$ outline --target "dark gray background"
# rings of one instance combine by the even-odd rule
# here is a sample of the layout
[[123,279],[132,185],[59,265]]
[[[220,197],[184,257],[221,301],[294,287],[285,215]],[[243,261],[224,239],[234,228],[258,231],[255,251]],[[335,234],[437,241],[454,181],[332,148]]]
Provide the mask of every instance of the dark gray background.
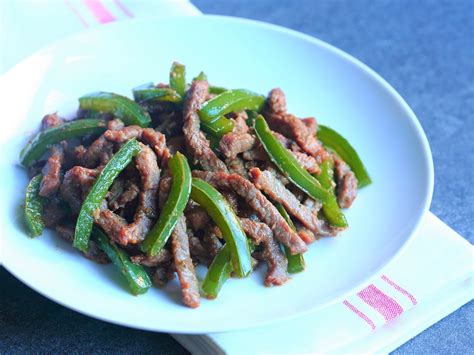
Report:
[[[194,4],[203,12],[251,18],[284,26],[315,36],[340,48],[361,60],[383,76],[405,99],[414,110],[427,134],[432,149],[435,167],[435,189],[431,211],[472,243],[474,236],[474,191],[473,187],[474,153],[474,0],[437,1],[433,0],[414,1],[350,0],[325,1],[235,0],[220,1],[210,0],[193,0]],[[2,268],[0,272],[0,352],[88,352],[101,353],[132,352],[187,353],[182,347],[167,335],[129,329],[94,320],[53,303],[17,281]],[[396,353],[465,354],[474,352],[473,301],[399,348]],[[229,56],[233,45],[229,42]]]

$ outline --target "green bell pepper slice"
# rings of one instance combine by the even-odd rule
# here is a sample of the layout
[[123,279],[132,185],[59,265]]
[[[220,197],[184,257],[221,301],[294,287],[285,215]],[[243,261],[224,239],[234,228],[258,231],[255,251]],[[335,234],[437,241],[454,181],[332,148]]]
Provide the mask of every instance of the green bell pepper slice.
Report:
[[43,177],[40,173],[31,179],[26,189],[24,211],[24,217],[26,224],[28,233],[31,237],[35,237],[41,235],[44,229],[44,223],[42,219],[42,214],[44,198],[39,195],[40,185]]

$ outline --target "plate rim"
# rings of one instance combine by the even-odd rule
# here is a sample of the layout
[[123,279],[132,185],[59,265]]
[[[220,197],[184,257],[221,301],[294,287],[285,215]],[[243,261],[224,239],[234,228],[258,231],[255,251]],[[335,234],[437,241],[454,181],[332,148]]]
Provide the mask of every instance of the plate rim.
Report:
[[[397,251],[368,276],[364,278],[353,287],[343,292],[336,297],[324,303],[289,315],[279,316],[266,320],[254,321],[247,326],[205,327],[198,330],[167,327],[155,326],[135,323],[131,324],[118,318],[110,318],[78,308],[57,297],[51,296],[36,287],[31,283],[25,280],[8,265],[0,254],[0,263],[7,271],[24,284],[48,299],[69,309],[84,315],[110,323],[141,330],[179,334],[198,334],[233,331],[258,327],[299,317],[319,311],[339,302],[378,276],[385,268],[399,257],[411,243],[414,237],[419,230],[425,216],[431,204],[434,187],[434,167],[432,154],[427,137],[417,117],[409,105],[397,91],[378,73],[360,60],[339,48],[316,37],[292,29],[262,21],[238,17],[218,15],[175,15],[164,18],[149,18],[121,21],[98,27],[87,29],[55,41],[45,46],[25,57],[10,68],[0,76],[0,83],[4,81],[8,74],[33,57],[52,50],[71,41],[90,36],[97,32],[114,31],[115,27],[140,26],[140,23],[167,22],[178,20],[202,21],[213,20],[233,22],[265,29],[298,38],[329,51],[354,65],[360,70],[383,87],[397,102],[409,118],[408,123],[415,132],[423,151],[423,160],[426,165],[427,179],[423,193],[425,197],[423,203],[416,216],[414,226],[406,239]],[[8,138],[4,144],[8,144]]]

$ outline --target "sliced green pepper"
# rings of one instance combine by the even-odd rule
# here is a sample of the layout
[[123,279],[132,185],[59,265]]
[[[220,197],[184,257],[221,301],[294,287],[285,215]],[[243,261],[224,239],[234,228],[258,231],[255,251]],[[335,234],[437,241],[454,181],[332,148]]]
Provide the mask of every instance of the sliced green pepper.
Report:
[[224,118],[223,116],[218,118],[218,119],[211,123],[206,123],[202,121],[200,122],[200,126],[202,130],[213,135],[218,138],[219,138],[228,133],[232,131],[234,126],[233,122],[225,117]]
[[82,205],[76,224],[73,246],[84,252],[88,249],[88,243],[94,221],[93,214],[99,207],[112,183],[122,170],[131,162],[132,158],[140,152],[141,148],[136,139],[131,139],[120,148],[120,149],[105,166],[90,189]]
[[53,145],[65,140],[86,135],[96,135],[100,134],[106,130],[106,124],[104,120],[92,119],[81,119],[62,124],[48,129],[44,131],[37,133],[35,137],[24,147],[20,153],[20,158],[21,164],[27,167],[32,165],[36,161],[41,158],[44,153]]
[[252,271],[251,258],[246,236],[242,228],[238,219],[226,200],[214,187],[202,180],[197,178],[192,179],[191,199],[201,205],[206,211],[214,222],[219,228],[230,250],[233,269],[237,276],[241,277],[245,277]]
[[149,232],[146,237],[142,245],[142,250],[151,256],[156,255],[165,245],[175,227],[178,220],[182,215],[190,196],[191,188],[191,171],[188,163],[186,157],[178,152],[169,160],[168,165],[172,175],[172,183],[169,195],[159,217],[157,222]]
[[132,263],[128,255],[115,244],[110,242],[107,236],[98,228],[94,226],[93,231],[93,238],[97,243],[100,249],[104,251],[126,280],[130,290],[133,295],[137,295],[145,293],[151,287],[152,283],[148,275],[142,266]]
[[81,97],[79,100],[81,110],[88,110],[103,113],[110,113],[114,115],[114,117],[121,119],[126,125],[138,125],[142,127],[148,127],[151,122],[150,116],[146,110],[132,100],[124,96],[112,93],[104,92],[98,92],[90,94]]
[[365,186],[370,185],[372,181],[365,167],[356,151],[346,139],[334,130],[324,125],[319,125],[317,137],[325,146],[333,150],[350,166],[358,181],[358,187],[361,188]]
[[150,88],[144,89],[134,89],[133,94],[135,101],[140,102],[163,102],[178,103],[182,101],[182,97],[174,90],[170,88]]
[[179,63],[175,62],[172,65],[170,72],[169,79],[170,88],[176,91],[180,96],[184,97],[186,90],[185,67],[185,66]]
[[265,102],[265,97],[244,89],[237,89],[235,90],[230,90],[223,92],[212,99],[204,103],[198,112],[201,120],[207,123],[211,123],[218,118],[228,113],[245,110],[253,110],[260,111]]
[[226,280],[231,276],[232,271],[231,256],[229,247],[225,244],[219,251],[212,262],[207,272],[204,280],[201,287],[203,291],[207,298],[211,299],[215,299]]
[[193,80],[193,81],[198,80],[203,80],[207,81],[207,77],[205,73],[201,71],[198,76],[196,76]]
[[42,217],[43,203],[44,199],[39,194],[40,185],[43,178],[42,174],[39,174],[32,178],[28,185],[26,189],[25,203],[24,210],[24,216],[29,236],[34,237],[41,235],[45,226]]
[[334,214],[335,216],[335,221],[332,222],[332,224],[338,227],[347,227],[348,225],[347,221],[344,215],[340,209],[338,204],[334,190],[334,180],[333,176],[334,172],[334,164],[332,159],[326,159],[321,165],[321,172],[319,176],[315,174],[314,177],[320,182],[321,186],[325,188],[329,193],[329,198],[325,205],[323,205],[323,211],[324,213],[324,208],[328,208],[334,211],[339,211],[338,215]]
[[[284,250],[288,263],[287,269],[289,273],[297,273],[303,271],[305,268],[305,264],[304,257],[302,253],[293,255],[291,254],[290,249],[283,245]],[[296,229],[290,217],[284,207],[280,203],[276,203],[276,207],[282,216],[291,228],[296,231]]]
[[344,227],[348,224],[341,225],[341,212],[339,208],[335,209],[334,206],[326,204],[330,198],[330,194],[318,181],[299,165],[297,161],[279,141],[274,136],[268,126],[263,116],[260,115],[256,118],[254,127],[258,138],[274,164],[278,167],[281,172],[287,176],[290,181],[311,197],[323,203],[323,212],[330,223],[336,226]]
[[209,93],[218,95],[219,94],[224,93],[222,92],[229,91],[226,88],[222,87],[214,86],[210,86],[209,89]]

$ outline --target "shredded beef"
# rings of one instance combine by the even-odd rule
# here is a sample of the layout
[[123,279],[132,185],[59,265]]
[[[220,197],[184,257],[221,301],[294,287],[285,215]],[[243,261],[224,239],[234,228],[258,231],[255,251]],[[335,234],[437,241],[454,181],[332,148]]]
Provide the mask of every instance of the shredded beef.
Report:
[[265,224],[244,218],[240,219],[242,227],[247,235],[257,244],[263,244],[263,258],[267,261],[268,269],[265,281],[265,286],[277,285],[281,285],[288,280],[287,271],[287,259],[283,254],[279,245],[275,240],[271,229]]
[[83,197],[87,192],[101,171],[102,167],[91,169],[80,166],[75,166],[66,172],[60,188],[60,193],[62,197],[70,206],[74,213],[78,213],[81,207]]
[[127,221],[122,217],[116,214],[109,209],[105,208],[106,209],[99,210],[94,213],[94,220],[96,224],[100,226],[103,230],[109,237],[111,239],[117,242],[120,242],[120,233],[122,229],[127,225]]
[[127,126],[119,130],[110,130],[105,131],[103,136],[109,141],[119,143],[124,143],[133,138],[139,139],[142,136],[143,128],[137,125],[130,125],[132,126]]
[[171,245],[174,263],[181,286],[183,303],[191,308],[195,308],[199,306],[200,302],[199,287],[192,260],[190,255],[188,235],[186,231],[186,221],[183,215],[179,220],[171,236]]
[[170,254],[169,250],[163,248],[157,255],[153,256],[149,256],[145,254],[141,254],[133,256],[130,258],[133,263],[138,264],[139,264],[150,267],[154,267],[169,263],[172,257],[171,252]]
[[109,208],[113,211],[115,211],[126,206],[126,204],[134,200],[138,195],[139,197],[140,190],[137,184],[136,185],[133,181],[127,180],[124,185],[122,192],[115,198],[109,202]]
[[311,174],[315,174],[313,173],[319,174],[321,171],[320,167],[316,159],[313,157],[303,152],[300,152],[292,150],[291,152],[298,162],[300,166],[306,170]]
[[64,123],[64,120],[60,117],[59,117],[57,113],[54,113],[46,115],[42,118],[41,125],[41,130],[45,130],[59,125]]
[[43,207],[42,218],[44,223],[47,228],[53,228],[60,223],[63,218],[67,216],[67,211],[61,203],[57,198],[48,199],[48,203],[44,204]]
[[287,109],[286,106],[286,98],[284,92],[279,88],[273,88],[269,93],[267,99],[267,105],[271,113],[278,115],[282,115],[286,114]]
[[337,199],[338,203],[341,208],[349,208],[355,199],[357,195],[357,190],[358,182],[354,174],[349,167],[343,160],[338,157],[334,155],[335,171],[335,175],[337,183]]
[[290,249],[292,254],[297,254],[306,251],[306,245],[297,234],[289,226],[271,202],[249,181],[236,174],[228,174],[220,172],[216,173],[212,173],[199,171],[194,171],[193,175],[204,180],[217,187],[223,189],[227,189],[231,188],[246,201],[249,206],[254,209],[259,218],[271,228],[275,236],[279,241]]
[[209,223],[210,222],[210,218],[207,213],[204,209],[198,206],[194,207],[189,210],[185,212],[186,219],[189,226],[193,231],[196,231],[204,229]]
[[247,133],[235,133],[231,132],[224,135],[221,139],[219,144],[219,148],[223,155],[228,158],[235,158],[238,154],[246,151],[252,148],[255,143],[255,138],[251,135]]
[[192,154],[195,160],[195,163],[199,163],[205,170],[214,171],[227,171],[227,167],[225,165],[215,154],[211,149],[208,141],[200,130],[200,119],[197,112],[207,96],[208,90],[208,83],[204,81],[195,80],[188,91],[184,102],[183,113],[184,122],[183,131],[185,138],[188,152]]
[[236,158],[227,158],[225,161],[230,173],[233,173],[238,174],[246,178],[248,177],[247,169],[246,168],[242,159],[238,157],[234,157]]
[[206,229],[202,241],[207,251],[207,254],[213,259],[217,254],[222,247],[222,243],[219,238],[219,235],[221,238],[221,234],[220,231],[218,227],[213,225],[209,225]]
[[51,148],[51,154],[42,170],[43,176],[40,186],[39,195],[45,197],[49,197],[58,191],[61,184],[61,167],[64,161],[64,150],[60,145],[56,145]]
[[109,161],[113,154],[113,145],[108,141],[104,135],[102,135],[94,141],[89,147],[85,153],[82,160],[84,166],[91,168],[96,166],[100,163],[101,165],[105,165]]
[[156,199],[159,185],[160,175],[160,171],[157,164],[156,156],[151,149],[147,146],[140,144],[142,149],[135,159],[136,165],[141,177],[141,181],[142,189],[140,193],[138,206],[135,213],[134,220],[132,223],[122,228],[119,235],[120,244],[125,245],[130,244],[135,244],[143,240],[146,234],[152,226],[153,219],[155,219],[157,215]]
[[109,121],[108,120],[107,126],[108,130],[117,131],[122,129],[126,126],[125,125],[122,120],[118,119],[113,119]]
[[317,233],[319,229],[319,223],[317,216],[312,213],[312,211],[300,203],[298,199],[269,171],[262,171],[257,168],[253,168],[249,172],[252,181],[256,187],[263,191],[273,200],[282,204],[289,213],[301,221],[305,227]]

